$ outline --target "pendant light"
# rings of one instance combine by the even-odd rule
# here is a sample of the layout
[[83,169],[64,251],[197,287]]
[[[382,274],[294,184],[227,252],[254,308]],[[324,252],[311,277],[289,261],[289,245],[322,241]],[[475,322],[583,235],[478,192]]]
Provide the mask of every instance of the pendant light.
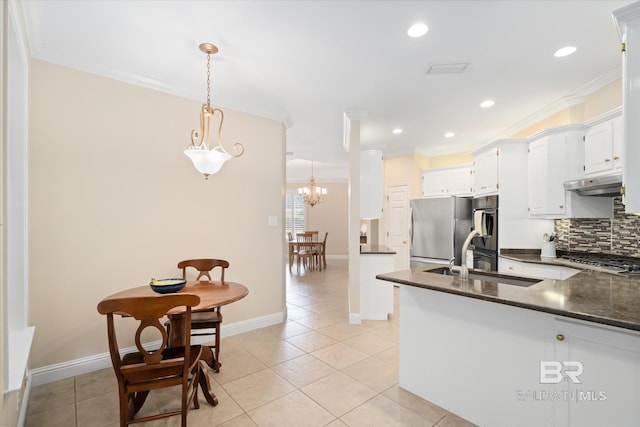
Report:
[[[224,163],[232,157],[240,157],[244,152],[244,146],[236,142],[233,147],[236,153],[232,155],[222,146],[221,137],[224,118],[224,113],[218,108],[212,108],[210,100],[210,82],[211,78],[210,61],[211,55],[218,53],[218,48],[214,45],[210,43],[201,43],[198,48],[207,55],[207,97],[206,104],[203,104],[200,113],[200,130],[192,130],[191,135],[191,144],[184,152],[192,161],[195,168],[208,179],[209,175],[215,174],[220,170]],[[209,149],[210,129],[210,119],[215,116],[219,118],[219,124],[217,134],[217,145]]]
[[327,189],[325,188],[316,186],[315,180],[313,174],[313,160],[311,163],[311,177],[308,186],[304,187],[298,188],[298,194],[302,195],[304,199],[304,202],[308,204],[312,207],[319,202],[323,200],[327,193]]

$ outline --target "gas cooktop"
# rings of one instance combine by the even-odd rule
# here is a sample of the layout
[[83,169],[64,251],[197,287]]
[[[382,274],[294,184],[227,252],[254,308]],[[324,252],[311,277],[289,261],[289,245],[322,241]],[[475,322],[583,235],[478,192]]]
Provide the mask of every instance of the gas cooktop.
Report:
[[602,254],[569,254],[563,255],[560,258],[569,262],[583,265],[587,267],[593,267],[598,270],[613,273],[623,273],[640,274],[640,259],[634,259]]

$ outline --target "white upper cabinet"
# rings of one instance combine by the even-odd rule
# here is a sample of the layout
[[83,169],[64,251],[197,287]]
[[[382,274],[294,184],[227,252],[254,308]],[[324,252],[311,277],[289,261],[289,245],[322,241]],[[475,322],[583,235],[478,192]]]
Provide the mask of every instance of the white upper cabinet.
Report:
[[565,174],[564,167],[565,160],[563,144],[554,144],[547,135],[529,143],[528,166],[528,184],[529,214],[534,216],[541,215],[554,215],[563,216],[565,212],[565,191],[563,186]]
[[624,160],[624,122],[622,116],[618,116],[612,120],[613,134],[613,166],[614,170],[623,170]]
[[383,162],[382,151],[378,150],[363,150],[360,154],[360,217],[364,219],[377,219],[382,218],[383,204]]
[[498,175],[498,163],[499,149],[494,146],[485,150],[480,150],[474,154],[475,159],[474,168],[475,173],[474,174],[475,195],[497,194],[499,188]]
[[473,192],[473,180],[472,167],[469,165],[460,166],[427,170],[422,171],[422,175],[423,197],[431,197],[454,196],[471,195]]
[[475,161],[474,180],[475,196],[495,194],[499,197],[498,245],[499,249],[514,248],[540,248],[541,237],[545,232],[553,231],[553,221],[545,219],[531,218],[528,211],[527,186],[527,152],[528,144],[526,139],[518,138],[498,140],[474,152]]
[[624,146],[623,169],[623,182],[624,190],[623,201],[627,213],[633,213],[640,214],[640,169],[636,163],[640,157],[640,115],[640,86],[638,82],[640,78],[640,2],[635,2],[612,12],[625,47],[622,55],[623,81],[623,142]]
[[[613,110],[613,114],[609,113],[602,119],[586,123],[587,128],[584,139],[584,153],[585,157],[584,168],[585,174],[590,175],[598,175],[622,171],[623,158],[622,117],[619,115],[621,110]],[[613,115],[617,117],[608,118]]]
[[582,147],[582,140],[584,132],[582,125],[569,125],[543,131],[529,139],[528,166],[528,189],[529,213],[530,217],[547,218],[611,218],[613,214],[613,202],[611,197],[583,197],[564,189],[564,182],[581,178],[583,174],[584,154]]

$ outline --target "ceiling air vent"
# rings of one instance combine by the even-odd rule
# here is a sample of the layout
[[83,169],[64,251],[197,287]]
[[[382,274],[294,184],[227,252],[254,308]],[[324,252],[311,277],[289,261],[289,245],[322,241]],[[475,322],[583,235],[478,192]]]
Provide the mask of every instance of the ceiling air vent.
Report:
[[444,64],[437,64],[430,66],[427,72],[428,75],[455,74],[463,73],[469,64],[467,63],[448,63]]

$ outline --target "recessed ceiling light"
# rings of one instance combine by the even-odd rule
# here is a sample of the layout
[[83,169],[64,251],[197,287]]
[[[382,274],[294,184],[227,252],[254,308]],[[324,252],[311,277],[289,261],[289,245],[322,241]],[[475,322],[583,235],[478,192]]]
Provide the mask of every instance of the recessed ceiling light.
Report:
[[483,108],[487,108],[491,107],[496,103],[492,100],[485,100],[479,105]]
[[567,56],[572,54],[576,51],[576,47],[572,46],[569,46],[558,49],[554,54],[555,57],[562,57]]
[[455,136],[455,133],[451,132],[448,132],[444,134],[445,138],[451,138]]
[[392,130],[392,133],[397,135],[402,133],[403,132],[402,129],[398,128],[396,128]]
[[427,33],[428,29],[428,26],[422,23],[417,23],[413,25],[408,29],[407,34],[411,37],[415,38],[420,37]]

